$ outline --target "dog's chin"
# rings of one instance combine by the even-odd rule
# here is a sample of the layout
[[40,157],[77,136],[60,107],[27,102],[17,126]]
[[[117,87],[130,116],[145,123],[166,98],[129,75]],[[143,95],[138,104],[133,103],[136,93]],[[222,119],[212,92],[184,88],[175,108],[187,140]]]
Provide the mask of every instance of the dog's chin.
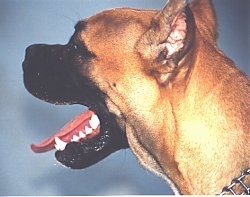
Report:
[[93,165],[103,159],[110,154],[120,148],[116,148],[112,146],[109,146],[113,143],[111,141],[110,132],[108,131],[103,132],[105,133],[100,134],[94,138],[84,142],[72,142],[68,143],[63,151],[56,151],[55,156],[57,160],[58,161],[64,165],[73,169],[80,169],[88,167]]

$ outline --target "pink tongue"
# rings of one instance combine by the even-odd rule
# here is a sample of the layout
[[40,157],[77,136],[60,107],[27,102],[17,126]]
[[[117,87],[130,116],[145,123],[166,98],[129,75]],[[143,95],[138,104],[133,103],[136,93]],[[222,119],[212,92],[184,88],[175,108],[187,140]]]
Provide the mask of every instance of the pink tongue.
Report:
[[86,126],[89,126],[89,121],[94,113],[95,112],[89,111],[91,110],[87,110],[82,113],[69,122],[60,130],[55,134],[48,138],[47,138],[44,140],[39,144],[31,144],[31,149],[36,153],[40,153],[52,150],[53,148],[54,150],[55,142],[55,137],[57,137],[67,143],[71,141],[73,135],[77,135],[80,130]]

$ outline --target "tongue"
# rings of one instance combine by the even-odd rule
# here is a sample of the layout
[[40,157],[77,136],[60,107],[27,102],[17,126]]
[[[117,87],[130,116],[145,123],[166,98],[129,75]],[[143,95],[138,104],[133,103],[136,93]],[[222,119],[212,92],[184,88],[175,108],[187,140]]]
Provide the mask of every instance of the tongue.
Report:
[[[91,110],[87,110],[82,113],[69,122],[60,130],[56,133],[50,137],[44,140],[39,144],[32,144],[31,147],[32,151],[36,153],[40,153],[44,152],[49,151],[55,148],[55,138],[58,139],[58,138],[66,143],[68,143],[72,141],[72,137],[75,136],[79,137],[79,132],[83,133],[86,137],[83,138],[89,138],[94,136],[98,134],[100,130],[100,126],[94,126],[94,129],[90,122],[92,118],[93,115],[95,115],[94,112],[90,111]],[[91,130],[93,132],[86,132],[86,127]]]

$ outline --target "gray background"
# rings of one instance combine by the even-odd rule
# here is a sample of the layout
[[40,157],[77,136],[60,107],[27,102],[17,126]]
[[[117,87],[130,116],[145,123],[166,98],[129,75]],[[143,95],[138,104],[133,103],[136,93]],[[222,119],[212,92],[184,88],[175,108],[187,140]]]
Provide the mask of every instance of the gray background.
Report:
[[[0,195],[82,195],[129,194],[170,194],[171,190],[167,187],[163,181],[140,167],[130,150],[123,150],[113,154],[109,157],[96,165],[84,170],[71,170],[63,167],[54,160],[54,151],[43,154],[34,154],[28,146],[33,142],[37,142],[53,133],[85,108],[79,105],[71,106],[57,106],[46,103],[31,96],[24,88],[22,80],[22,71],[21,66],[24,56],[25,48],[29,45],[35,43],[66,43],[74,30],[73,26],[78,20],[89,16],[105,9],[116,7],[160,8],[165,4],[165,0],[35,0],[0,0],[0,128],[1,135],[0,142]],[[241,68],[250,74],[249,61],[250,54],[249,45],[249,0],[215,0],[215,5],[218,12],[220,37],[219,38],[219,45],[227,55],[231,57]]]

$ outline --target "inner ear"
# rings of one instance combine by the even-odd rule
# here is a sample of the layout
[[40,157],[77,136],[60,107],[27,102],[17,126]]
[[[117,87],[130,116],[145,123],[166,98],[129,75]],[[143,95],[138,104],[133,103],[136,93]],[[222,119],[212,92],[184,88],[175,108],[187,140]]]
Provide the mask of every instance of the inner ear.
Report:
[[168,37],[161,43],[157,46],[156,50],[155,57],[152,56],[154,62],[156,62],[162,65],[166,65],[168,61],[172,59],[177,59],[176,54],[184,47],[186,35],[187,35],[187,31],[186,14],[183,12],[174,18],[174,19],[170,27],[171,30]]
[[149,61],[156,61],[159,56],[163,54],[163,50],[168,58],[176,51],[181,47],[181,41],[177,41],[182,37],[185,37],[185,30],[186,24],[185,19],[185,14],[181,14],[184,10],[186,4],[184,0],[169,0],[166,6],[153,17],[151,24],[149,28],[142,36],[139,40],[137,44],[136,48],[143,58]]
[[175,75],[177,73],[176,70],[180,56],[180,52],[184,47],[185,40],[187,32],[186,14],[183,12],[181,13],[175,17],[170,27],[171,30],[169,35],[166,40],[162,43],[158,45],[158,47],[155,52],[155,57],[152,57],[151,66],[150,73],[155,76],[159,84],[165,84],[171,80]]
[[169,58],[170,60],[173,55],[174,54],[180,51],[184,46],[184,42],[186,37],[187,31],[186,14],[183,12],[176,16],[175,18],[171,25],[171,30],[170,34],[167,39],[165,43],[166,43],[166,49],[165,53],[167,61]]

